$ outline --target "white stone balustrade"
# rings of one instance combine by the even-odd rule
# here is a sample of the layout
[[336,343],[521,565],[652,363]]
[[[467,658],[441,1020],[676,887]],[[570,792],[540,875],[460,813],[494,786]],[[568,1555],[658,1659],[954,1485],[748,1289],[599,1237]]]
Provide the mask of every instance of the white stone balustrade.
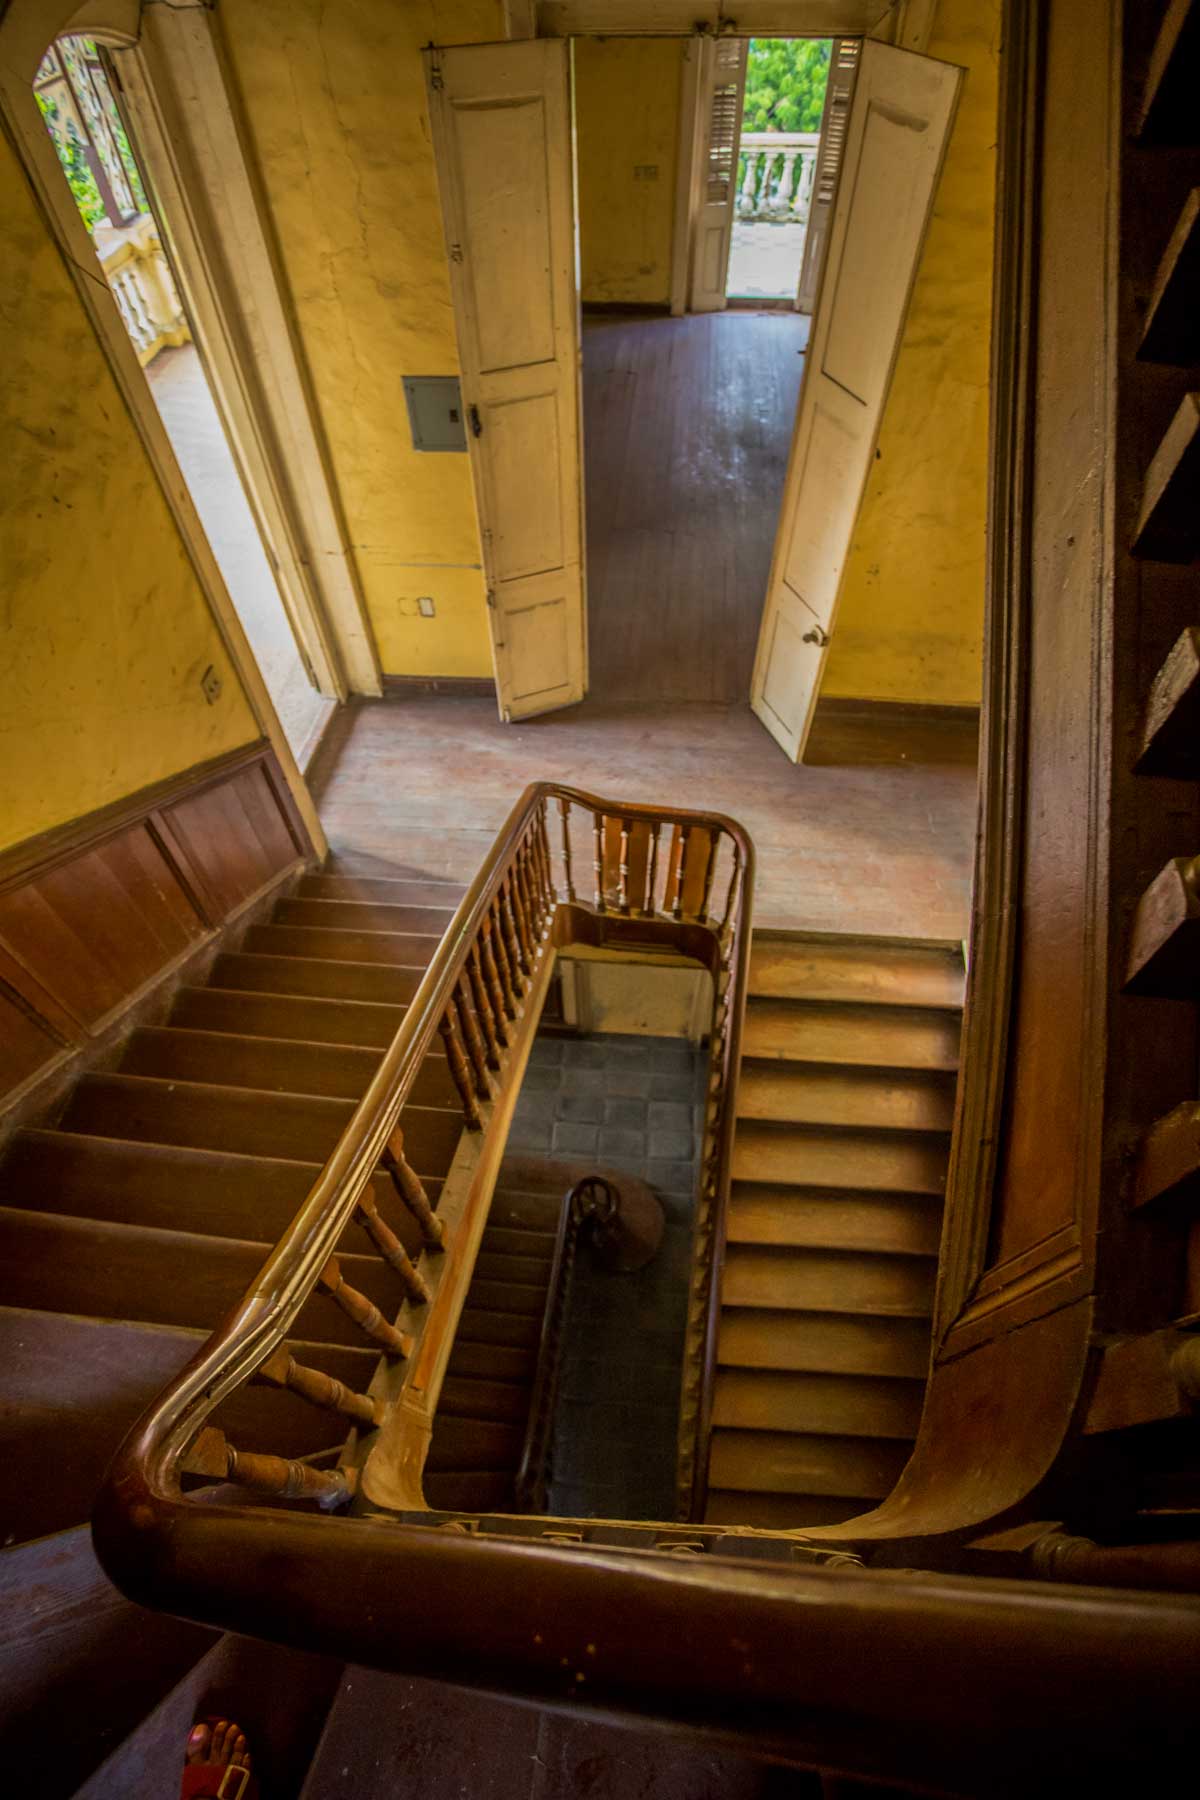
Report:
[[811,202],[820,134],[767,133],[743,133],[739,143],[739,190],[736,211],[740,219],[807,224]]
[[93,242],[106,279],[114,295],[141,364],[145,367],[163,347],[188,343],[191,335],[152,215],[142,213],[128,226],[115,227],[103,222],[94,227]]

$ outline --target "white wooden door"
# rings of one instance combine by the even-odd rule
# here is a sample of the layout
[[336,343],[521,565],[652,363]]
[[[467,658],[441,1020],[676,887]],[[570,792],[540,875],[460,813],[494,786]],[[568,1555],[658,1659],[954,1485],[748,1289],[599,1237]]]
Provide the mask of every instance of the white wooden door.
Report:
[[579,702],[587,686],[579,372],[579,312],[575,270],[573,158],[567,40],[542,39],[426,50],[426,76],[448,254],[473,481],[480,524],[500,712],[507,721]]
[[689,311],[698,312],[721,310],[726,307],[726,285],[737,194],[738,155],[749,40],[725,37],[703,39],[698,116],[702,140],[697,161],[697,186],[693,214]]
[[791,759],[799,761],[808,735],[842,577],[873,454],[961,81],[960,68],[868,40],[863,44],[826,262],[799,403],[752,683],[751,706]]
[[846,141],[850,105],[859,62],[861,40],[854,38],[834,39],[820,129],[820,136],[796,302],[797,311],[812,314],[828,242],[828,233]]

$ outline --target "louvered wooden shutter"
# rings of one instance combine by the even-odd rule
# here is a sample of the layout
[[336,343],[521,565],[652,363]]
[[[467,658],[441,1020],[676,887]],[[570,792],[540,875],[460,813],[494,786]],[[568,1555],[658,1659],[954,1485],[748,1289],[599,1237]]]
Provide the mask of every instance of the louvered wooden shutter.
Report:
[[844,151],[850,104],[859,63],[861,46],[859,38],[834,39],[820,139],[797,303],[799,311],[811,313],[816,299],[836,188]]
[[744,48],[738,40],[726,39],[718,41],[715,47],[714,83],[711,96],[706,175],[706,201],[711,204],[727,203],[732,197],[732,185],[736,178],[741,118],[742,92],[741,69]]

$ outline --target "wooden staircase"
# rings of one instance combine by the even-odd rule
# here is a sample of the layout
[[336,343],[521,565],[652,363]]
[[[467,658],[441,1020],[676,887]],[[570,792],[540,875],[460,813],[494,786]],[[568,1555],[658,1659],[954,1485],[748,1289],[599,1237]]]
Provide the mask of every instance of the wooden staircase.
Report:
[[[40,1793],[72,1793],[129,1732],[150,1731],[157,1711],[188,1686],[218,1688],[232,1641],[127,1604],[106,1582],[93,1555],[85,1523],[106,1463],[132,1421],[189,1359],[247,1286],[305,1197],[371,1078],[462,895],[458,885],[382,876],[339,862],[279,900],[269,923],[250,926],[238,950],[217,956],[205,985],[180,989],[165,1024],[135,1029],[111,1069],[85,1074],[53,1119],[10,1137],[0,1161],[0,1352],[6,1375],[0,1446],[6,1473],[1,1515],[8,1636],[0,1635],[0,1742],[11,1766],[37,1772]],[[234,1442],[307,1458],[342,1443],[346,1421],[289,1393],[243,1386],[215,1417]],[[462,1132],[462,1108],[444,1055],[427,1055],[401,1119],[406,1156],[434,1205]],[[340,1308],[314,1294],[289,1345],[298,1362],[364,1390],[379,1354]],[[256,1645],[255,1684],[267,1694],[283,1685],[310,1706],[330,1703],[338,1665]],[[392,1317],[401,1297],[397,1277],[354,1224],[338,1248],[343,1277]],[[383,1174],[374,1177],[377,1203],[411,1255],[420,1254],[419,1232]],[[296,1749],[316,1742],[282,1700]],[[179,1743],[172,1742],[168,1766],[175,1781]]]
[[834,1523],[867,1510],[890,1490],[906,1461],[917,1430],[929,1354],[929,1329],[956,1078],[963,985],[963,955],[955,944],[756,931],[752,948],[720,1310],[706,1517],[711,1521],[779,1528]]

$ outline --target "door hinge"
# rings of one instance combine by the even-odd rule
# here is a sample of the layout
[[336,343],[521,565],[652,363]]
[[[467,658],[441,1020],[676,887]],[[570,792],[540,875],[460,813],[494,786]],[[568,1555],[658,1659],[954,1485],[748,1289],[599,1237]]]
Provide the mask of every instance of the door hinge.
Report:
[[495,611],[496,605],[496,597],[493,589],[488,588],[486,592],[486,601],[489,608]]
[[828,635],[818,623],[810,630],[802,635],[802,641],[806,643],[813,643],[823,648],[829,644],[830,640]]
[[430,53],[430,85],[432,89],[441,92],[444,88],[444,80],[440,60],[440,50],[431,44],[427,47]]
[[462,247],[459,243],[451,243],[449,250],[449,258],[453,263],[461,265],[464,260],[464,255]]
[[471,431],[477,439],[483,434],[483,426],[477,405],[470,404],[468,414]]

